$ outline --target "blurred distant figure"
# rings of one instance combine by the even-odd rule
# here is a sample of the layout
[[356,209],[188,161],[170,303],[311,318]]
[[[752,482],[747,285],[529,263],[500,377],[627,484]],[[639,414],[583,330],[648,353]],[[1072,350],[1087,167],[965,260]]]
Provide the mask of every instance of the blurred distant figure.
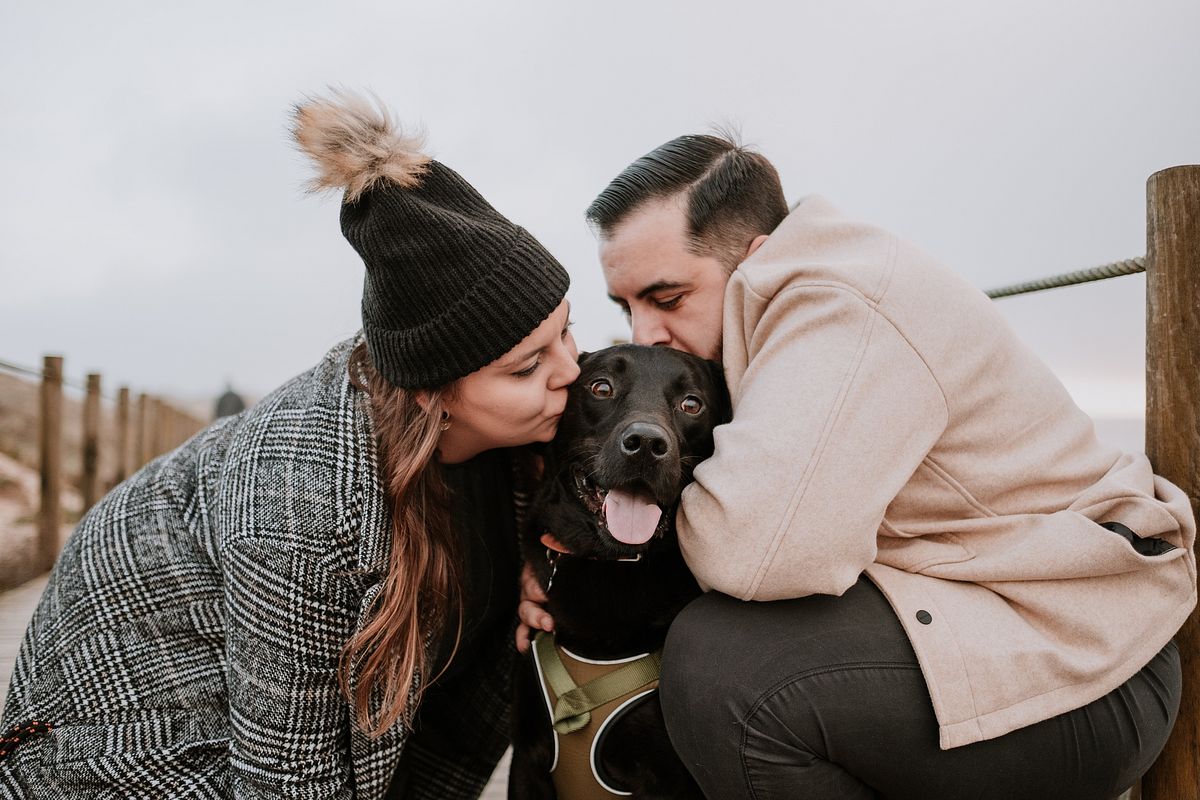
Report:
[[215,418],[219,418],[237,414],[245,410],[246,404],[242,397],[233,391],[231,385],[227,384],[226,390],[217,400],[215,412]]

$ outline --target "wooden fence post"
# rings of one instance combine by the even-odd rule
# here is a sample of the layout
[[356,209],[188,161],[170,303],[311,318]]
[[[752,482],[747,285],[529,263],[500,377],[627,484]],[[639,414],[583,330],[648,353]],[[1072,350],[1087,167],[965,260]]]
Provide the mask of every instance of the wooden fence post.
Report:
[[151,452],[152,448],[151,434],[153,410],[153,398],[144,393],[140,393],[138,400],[138,431],[136,452],[136,464],[139,468],[147,463],[153,457]]
[[97,373],[88,373],[86,380],[86,395],[83,412],[82,466],[81,476],[82,514],[86,513],[95,503],[99,495],[99,440],[101,385],[101,375]]
[[161,398],[154,397],[152,403],[151,448],[151,458],[155,458],[165,452],[165,429],[168,423],[168,410]]
[[40,505],[37,561],[40,572],[50,569],[57,555],[60,537],[61,522],[62,452],[62,394],[63,360],[62,356],[45,356],[41,392],[40,445]]
[[168,434],[164,451],[169,451],[178,445],[181,440],[180,419],[178,410],[172,405],[168,405]]
[[123,481],[130,474],[129,446],[130,420],[130,395],[128,387],[123,386],[118,389],[116,420],[116,461],[114,485]]
[[[1200,516],[1200,165],[1169,168],[1152,175],[1147,182],[1147,244],[1146,451],[1156,472],[1188,493],[1194,510]],[[1143,800],[1200,800],[1200,614],[1194,613],[1176,636],[1183,667],[1183,693],[1178,719],[1164,751],[1142,781]]]

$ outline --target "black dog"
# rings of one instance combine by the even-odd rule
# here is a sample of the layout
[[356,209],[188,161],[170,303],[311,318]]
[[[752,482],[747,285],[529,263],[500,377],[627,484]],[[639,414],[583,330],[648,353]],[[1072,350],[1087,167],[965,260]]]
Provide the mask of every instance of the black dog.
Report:
[[[522,535],[522,551],[548,594],[547,610],[555,620],[555,636],[542,635],[518,675],[513,729],[514,751],[509,780],[509,797],[571,800],[629,794],[639,798],[700,798],[704,797],[669,744],[657,693],[657,657],[673,617],[700,592],[679,551],[674,528],[675,509],[695,465],[713,452],[713,427],[728,420],[731,408],[719,365],[675,350],[624,344],[580,357],[581,374],[573,387],[556,437],[546,450],[544,476]],[[620,677],[593,682],[594,673],[619,670]]]

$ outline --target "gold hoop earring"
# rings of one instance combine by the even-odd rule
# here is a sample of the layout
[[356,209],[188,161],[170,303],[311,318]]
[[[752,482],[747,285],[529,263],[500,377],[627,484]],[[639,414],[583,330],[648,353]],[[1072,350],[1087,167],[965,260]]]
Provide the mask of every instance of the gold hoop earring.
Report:
[[441,416],[441,423],[440,428],[442,432],[447,431],[451,427],[450,414],[448,411],[443,410]]

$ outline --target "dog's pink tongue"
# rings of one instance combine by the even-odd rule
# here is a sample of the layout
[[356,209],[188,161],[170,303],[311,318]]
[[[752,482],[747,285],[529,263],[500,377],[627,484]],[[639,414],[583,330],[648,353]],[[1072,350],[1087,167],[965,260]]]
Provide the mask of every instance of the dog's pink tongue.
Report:
[[651,499],[626,491],[613,489],[609,491],[605,498],[603,506],[607,528],[618,541],[632,545],[643,544],[653,536],[661,517],[661,509]]

